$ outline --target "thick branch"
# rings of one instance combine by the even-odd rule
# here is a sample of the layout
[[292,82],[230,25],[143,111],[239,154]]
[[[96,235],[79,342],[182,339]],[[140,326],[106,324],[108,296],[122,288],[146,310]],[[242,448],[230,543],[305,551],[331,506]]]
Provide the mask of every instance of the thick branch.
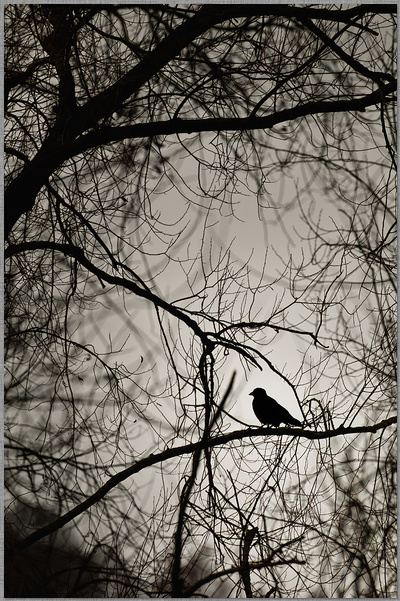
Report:
[[253,594],[251,586],[249,559],[250,548],[254,537],[258,532],[257,528],[249,528],[245,533],[244,537],[242,559],[240,572],[242,579],[247,599],[248,598],[253,598]]
[[236,118],[219,118],[186,120],[178,119],[148,123],[136,124],[117,127],[105,127],[98,131],[93,131],[82,136],[71,145],[71,149],[74,155],[94,147],[128,138],[141,138],[162,135],[200,133],[199,132],[239,131],[261,129],[269,129],[278,124],[310,115],[354,111],[363,111],[370,106],[380,103],[388,95],[395,92],[397,88],[397,83],[393,81],[366,95],[348,100],[320,101],[306,103],[265,116],[260,117]]
[[32,162],[26,166],[19,176],[10,184],[5,193],[5,235],[6,239],[17,220],[25,213],[32,209],[36,195],[52,173],[62,162],[91,148],[128,138],[140,138],[164,135],[205,132],[232,131],[240,131],[256,129],[268,129],[278,124],[305,116],[315,114],[355,111],[363,111],[368,107],[382,102],[388,94],[395,92],[397,88],[396,81],[390,83],[365,96],[348,100],[325,101],[311,102],[261,117],[201,119],[188,120],[174,119],[167,121],[130,125],[118,127],[104,127],[99,130],[87,133],[68,145],[58,144],[56,140],[49,138]]
[[90,272],[98,277],[101,281],[105,281],[111,285],[116,286],[121,286],[140,297],[145,298],[183,322],[192,329],[195,334],[207,345],[208,340],[207,336],[195,321],[182,311],[153,293],[147,288],[143,288],[131,280],[109,274],[96,266],[86,257],[83,249],[77,247],[70,244],[65,244],[48,241],[33,241],[10,246],[5,250],[4,255],[5,259],[18,253],[30,250],[48,249],[57,251],[69,256],[73,257],[84,267]]
[[[134,67],[114,84],[89,101],[85,106],[78,110],[77,118],[71,129],[73,135],[86,129],[102,118],[110,115],[129,97],[168,63],[200,35],[215,25],[233,18],[257,16],[282,15],[299,18],[303,17],[335,20],[348,22],[351,18],[370,12],[374,12],[373,9],[366,10],[360,7],[346,11],[310,9],[285,5],[258,4],[248,5],[205,5],[158,44],[139,64]],[[393,5],[381,5],[378,12],[393,12]]]
[[235,431],[197,442],[167,449],[157,454],[152,454],[145,458],[135,462],[130,466],[113,476],[90,497],[51,523],[37,530],[27,537],[23,541],[7,559],[7,561],[16,553],[32,545],[39,540],[56,531],[80,515],[103,498],[111,490],[126,479],[148,467],[161,463],[175,457],[193,453],[201,449],[223,446],[230,442],[258,436],[280,436],[284,435],[300,437],[315,440],[329,439],[341,436],[365,433],[374,433],[395,424],[397,420],[395,416],[369,426],[345,427],[322,431],[313,431],[287,427],[277,428],[268,427],[250,428],[243,430]]
[[[100,281],[105,282],[113,286],[120,286],[134,293],[138,296],[146,299],[150,301],[157,307],[161,308],[187,325],[202,342],[207,347],[212,347],[216,344],[211,338],[216,338],[215,333],[203,331],[197,323],[184,311],[173,304],[166,301],[152,292],[134,272],[130,270],[131,275],[139,281],[142,287],[130,279],[112,275],[94,265],[86,256],[83,250],[71,244],[65,244],[48,241],[37,240],[37,241],[27,242],[15,245],[9,245],[4,253],[4,258],[6,259],[16,254],[32,250],[48,250],[57,251],[74,258],[80,263],[80,265],[96,276]],[[218,342],[227,348],[233,348],[249,361],[258,367],[260,367],[255,358],[241,346],[234,346],[228,341],[218,337]]]
[[[240,130],[271,127],[280,122],[317,112],[349,110],[364,110],[366,106],[379,102],[383,98],[376,92],[359,99],[326,103],[311,103],[259,119],[218,119],[186,121],[182,122],[178,120],[160,123],[140,124],[123,128],[109,128],[88,134],[77,141],[78,137],[90,128],[98,126],[101,119],[109,116],[121,106],[124,101],[134,94],[157,73],[200,35],[215,25],[233,18],[269,15],[326,19],[348,23],[352,19],[370,12],[391,13],[397,11],[394,5],[358,6],[345,11],[282,5],[260,4],[248,5],[205,5],[166,37],[136,65],[112,85],[89,100],[85,105],[74,110],[72,115],[60,115],[42,147],[30,164],[26,166],[5,192],[5,239],[19,218],[32,209],[37,194],[53,171],[67,159],[93,146],[129,137],[140,137],[205,131]],[[385,93],[382,87],[380,93]]]

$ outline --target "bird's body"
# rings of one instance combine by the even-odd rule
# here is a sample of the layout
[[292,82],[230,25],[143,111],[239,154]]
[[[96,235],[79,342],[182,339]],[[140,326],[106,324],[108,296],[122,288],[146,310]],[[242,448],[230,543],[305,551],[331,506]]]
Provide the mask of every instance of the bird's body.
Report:
[[291,416],[289,412],[274,399],[268,395],[264,389],[260,388],[257,388],[249,394],[254,397],[252,404],[255,415],[262,424],[266,424],[278,427],[280,423],[289,424],[302,427],[302,425],[299,421]]

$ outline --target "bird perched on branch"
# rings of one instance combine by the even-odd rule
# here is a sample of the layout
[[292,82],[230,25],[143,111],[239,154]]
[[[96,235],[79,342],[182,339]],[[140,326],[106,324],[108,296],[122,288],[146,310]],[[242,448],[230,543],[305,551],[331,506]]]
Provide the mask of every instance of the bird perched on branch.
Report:
[[266,424],[279,427],[280,423],[289,424],[302,427],[301,422],[291,416],[290,413],[275,400],[267,394],[263,388],[255,388],[250,394],[253,398],[252,404],[255,415],[262,424]]

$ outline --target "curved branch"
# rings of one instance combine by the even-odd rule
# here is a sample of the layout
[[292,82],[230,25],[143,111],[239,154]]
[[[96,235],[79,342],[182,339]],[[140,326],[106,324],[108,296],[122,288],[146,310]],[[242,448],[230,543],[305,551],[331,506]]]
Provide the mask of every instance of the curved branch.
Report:
[[[216,337],[215,333],[203,331],[196,321],[191,318],[186,312],[156,295],[144,284],[140,277],[135,274],[130,268],[129,271],[132,275],[143,287],[126,278],[112,275],[94,265],[85,255],[84,250],[71,244],[67,244],[38,240],[8,246],[4,253],[4,259],[8,258],[16,254],[30,250],[48,250],[57,251],[74,258],[85,268],[102,282],[106,282],[111,285],[116,286],[120,286],[134,293],[138,296],[146,299],[150,301],[157,307],[161,308],[187,325],[202,342],[207,348],[212,348],[217,344],[211,339]],[[253,356],[243,347],[237,347],[222,339],[216,341],[227,348],[233,348],[254,365],[260,368],[259,364]],[[116,262],[116,266],[121,264]]]
[[374,433],[397,423],[397,417],[394,416],[378,423],[369,426],[347,427],[341,427],[320,432],[304,430],[300,428],[283,427],[279,428],[268,427],[248,428],[244,430],[235,431],[207,439],[203,439],[198,442],[167,449],[157,454],[151,454],[145,458],[134,462],[129,467],[114,475],[90,497],[51,523],[37,530],[25,538],[5,560],[9,561],[13,555],[30,546],[39,540],[56,531],[80,515],[103,498],[111,490],[126,479],[148,467],[161,463],[175,457],[193,453],[202,449],[225,445],[229,442],[241,440],[258,436],[280,436],[285,435],[306,438],[312,440],[318,440],[334,438],[340,436],[364,433]]
[[373,72],[364,65],[343,50],[337,43],[318,27],[307,17],[302,16],[296,18],[304,27],[309,29],[315,35],[339,57],[357,72],[367,78],[371,79],[380,85],[384,80],[389,81],[395,81],[395,78],[390,74],[382,72]]
[[[28,242],[15,245],[9,245],[4,254],[5,259],[10,257],[16,254],[30,250],[53,250],[75,258],[78,262],[90,272],[98,277],[101,281],[105,281],[111,285],[117,286],[121,286],[137,295],[150,301],[155,305],[163,309],[189,326],[200,339],[206,344],[208,343],[208,337],[202,330],[197,323],[182,311],[153,293],[147,288],[142,288],[137,284],[130,280],[117,276],[112,275],[94,265],[85,255],[84,250],[71,244],[65,244],[48,241],[42,241],[38,241]],[[136,278],[140,281],[140,278]]]

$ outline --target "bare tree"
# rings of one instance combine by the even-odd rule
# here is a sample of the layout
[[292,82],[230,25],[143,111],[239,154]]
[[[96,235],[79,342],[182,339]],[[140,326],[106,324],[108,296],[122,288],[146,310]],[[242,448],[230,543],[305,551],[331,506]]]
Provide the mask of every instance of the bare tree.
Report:
[[[5,517],[13,526],[9,557],[11,587],[14,566],[44,540],[57,550],[62,536],[71,537],[83,567],[99,553],[98,580],[81,594],[91,595],[101,590],[114,597],[268,596],[391,597],[396,591],[395,433],[396,388],[395,49],[396,5],[322,5],[13,5],[5,7]],[[251,411],[247,381],[262,376],[266,389],[275,381],[304,427],[258,427]],[[64,572],[54,588],[63,596],[78,592]]]

